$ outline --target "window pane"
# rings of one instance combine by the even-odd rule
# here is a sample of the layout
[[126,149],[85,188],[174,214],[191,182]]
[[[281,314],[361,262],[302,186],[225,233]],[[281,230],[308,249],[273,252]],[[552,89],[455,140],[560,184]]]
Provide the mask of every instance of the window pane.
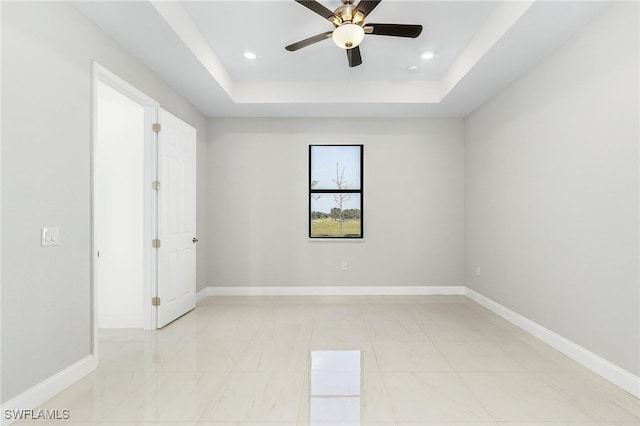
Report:
[[312,189],[361,189],[361,183],[360,179],[361,173],[360,169],[361,165],[361,146],[311,146],[311,181]]
[[362,230],[361,225],[361,194],[357,193],[328,193],[318,194],[311,194],[311,237],[336,237],[357,238],[361,237]]

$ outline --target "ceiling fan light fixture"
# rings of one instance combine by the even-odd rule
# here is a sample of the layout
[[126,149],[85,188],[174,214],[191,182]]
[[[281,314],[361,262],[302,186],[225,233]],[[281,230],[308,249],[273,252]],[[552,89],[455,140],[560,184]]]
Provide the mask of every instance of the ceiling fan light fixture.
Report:
[[252,51],[246,51],[243,53],[243,57],[248,60],[255,60],[257,57],[256,53]]
[[338,27],[333,31],[332,38],[335,44],[339,47],[345,49],[351,49],[357,47],[362,41],[364,37],[364,28],[358,25],[351,23],[345,23]]

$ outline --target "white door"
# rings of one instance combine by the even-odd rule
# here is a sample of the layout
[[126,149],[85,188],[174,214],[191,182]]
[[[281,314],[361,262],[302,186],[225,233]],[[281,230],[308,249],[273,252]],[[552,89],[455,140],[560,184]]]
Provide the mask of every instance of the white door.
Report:
[[157,311],[157,324],[159,329],[195,307],[196,301],[196,137],[195,129],[163,109],[158,109],[158,120],[162,128],[158,134],[158,174],[160,185],[158,193],[158,237],[160,244],[158,251],[158,289],[159,305]]

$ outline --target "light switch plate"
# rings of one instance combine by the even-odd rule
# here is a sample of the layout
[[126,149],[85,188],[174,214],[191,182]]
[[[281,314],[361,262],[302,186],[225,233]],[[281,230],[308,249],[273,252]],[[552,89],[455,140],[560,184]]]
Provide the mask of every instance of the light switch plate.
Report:
[[41,246],[55,246],[59,244],[59,227],[50,227],[44,228],[44,226],[41,230]]

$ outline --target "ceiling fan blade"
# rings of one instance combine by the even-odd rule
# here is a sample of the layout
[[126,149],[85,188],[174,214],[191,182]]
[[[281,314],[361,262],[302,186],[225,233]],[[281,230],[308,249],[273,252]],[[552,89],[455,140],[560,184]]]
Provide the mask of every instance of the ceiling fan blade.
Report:
[[362,13],[365,18],[378,4],[379,4],[381,0],[361,0],[356,7],[354,13],[358,11]]
[[286,50],[291,51],[295,51],[326,39],[331,38],[333,31],[329,31],[306,39],[292,44],[285,47]]
[[365,25],[364,29],[366,33],[378,35],[393,36],[415,38],[421,34],[422,29],[421,25],[390,24],[389,24],[370,23]]
[[331,20],[330,18],[334,17],[334,12],[330,10],[321,4],[314,0],[294,0],[298,3],[306,7],[326,19]]
[[362,60],[360,51],[359,46],[354,47],[356,48],[348,49],[346,50],[349,64],[349,67],[354,67],[359,65],[362,64]]

